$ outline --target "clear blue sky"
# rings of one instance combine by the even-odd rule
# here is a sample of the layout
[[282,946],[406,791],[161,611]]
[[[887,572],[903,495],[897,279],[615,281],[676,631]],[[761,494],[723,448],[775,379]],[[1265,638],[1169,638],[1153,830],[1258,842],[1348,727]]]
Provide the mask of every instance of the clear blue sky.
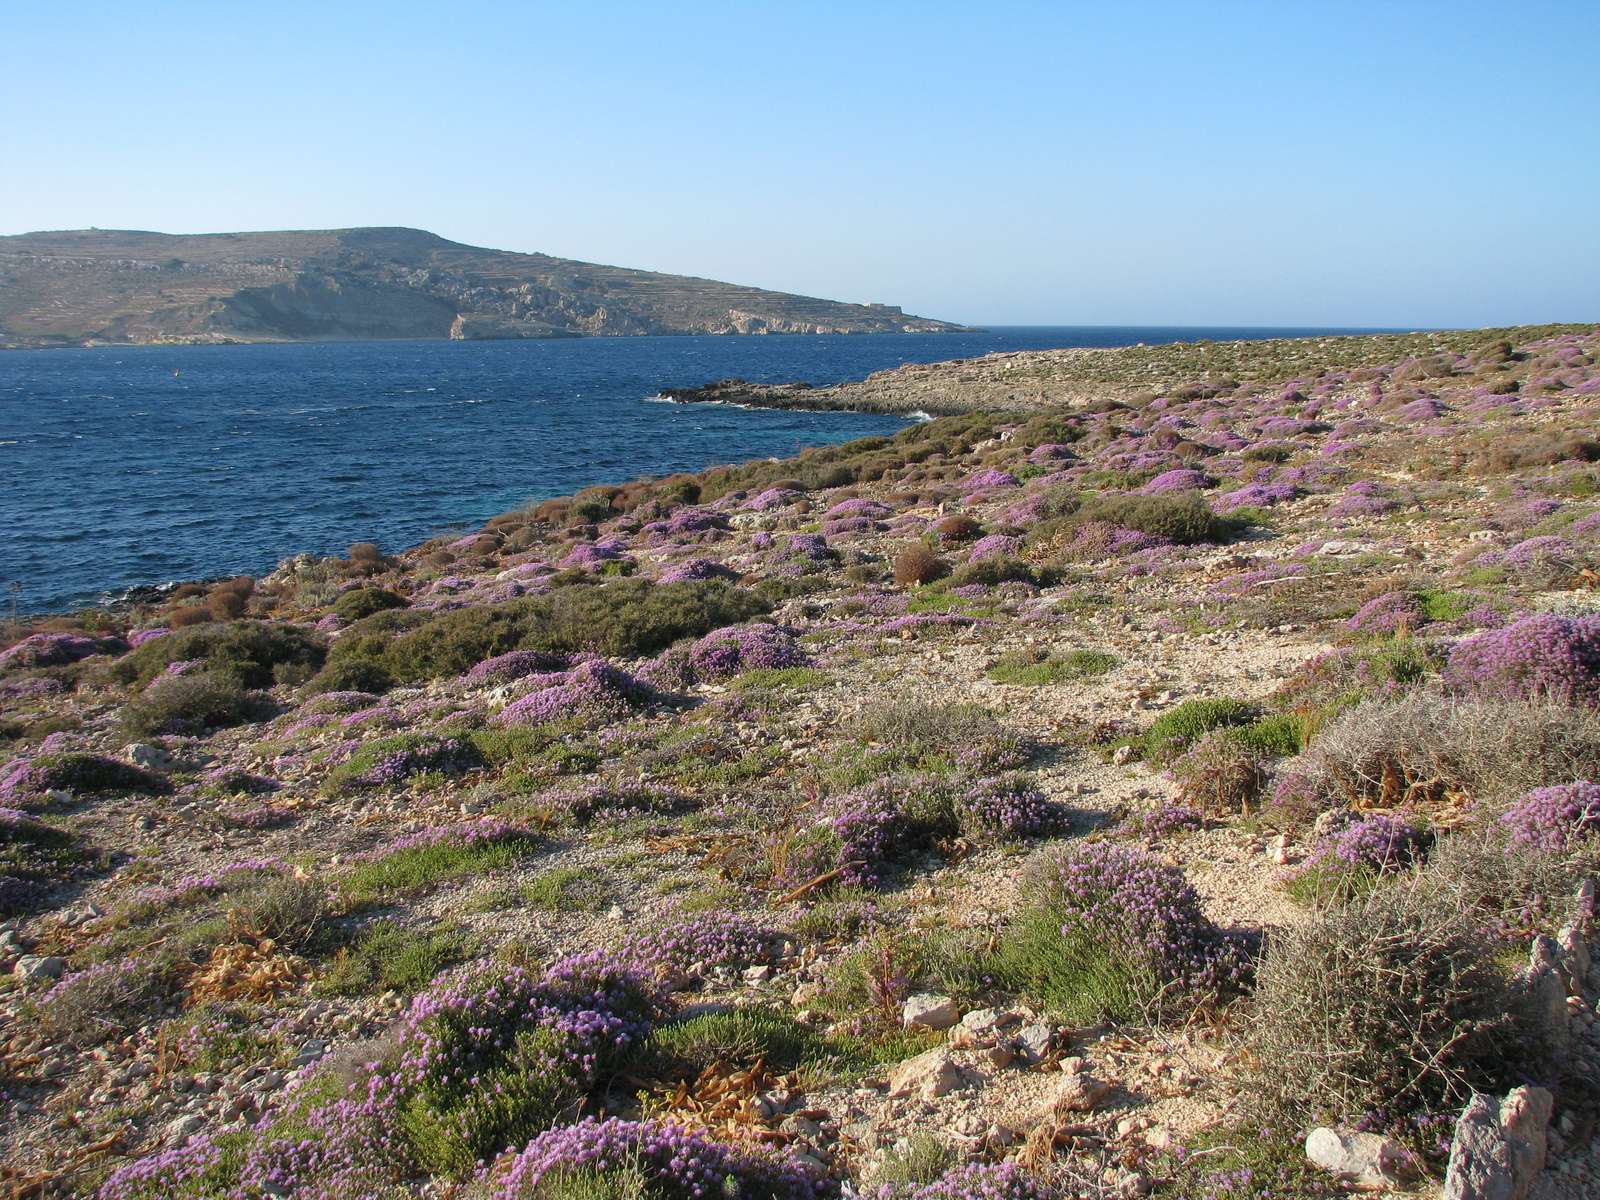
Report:
[[710,277],[980,323],[1464,326],[1600,318],[1600,18],[1595,0],[1470,2],[888,2],[378,2],[0,2],[0,233],[93,226],[178,231],[413,225],[468,243]]

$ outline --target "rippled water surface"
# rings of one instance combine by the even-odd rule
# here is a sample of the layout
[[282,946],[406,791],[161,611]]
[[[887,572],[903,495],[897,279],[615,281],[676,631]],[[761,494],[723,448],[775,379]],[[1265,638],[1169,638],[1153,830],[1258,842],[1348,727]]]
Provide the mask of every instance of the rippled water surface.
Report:
[[58,611],[136,584],[266,571],[288,554],[341,552],[354,541],[372,541],[393,552],[454,526],[471,527],[528,499],[569,493],[579,487],[762,457],[897,429],[904,421],[891,417],[673,405],[651,399],[660,389],[734,376],[762,382],[836,383],[889,367],[1009,350],[1335,332],[1315,330],[1022,327],[972,334],[866,336],[619,338],[520,342],[384,342],[241,346],[105,348],[0,352],[0,493],[6,507],[0,585],[19,581],[22,612]]

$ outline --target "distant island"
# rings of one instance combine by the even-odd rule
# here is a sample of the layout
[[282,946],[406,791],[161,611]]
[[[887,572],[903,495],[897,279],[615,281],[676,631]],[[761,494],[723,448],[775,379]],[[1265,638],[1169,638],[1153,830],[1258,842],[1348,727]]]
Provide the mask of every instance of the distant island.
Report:
[[695,278],[463,245],[422,230],[397,227],[182,235],[120,230],[39,232],[0,237],[0,346],[10,349],[107,344],[167,345],[386,339],[490,340],[600,336],[720,334],[847,334],[959,332],[964,326],[903,314],[896,305],[844,303]]

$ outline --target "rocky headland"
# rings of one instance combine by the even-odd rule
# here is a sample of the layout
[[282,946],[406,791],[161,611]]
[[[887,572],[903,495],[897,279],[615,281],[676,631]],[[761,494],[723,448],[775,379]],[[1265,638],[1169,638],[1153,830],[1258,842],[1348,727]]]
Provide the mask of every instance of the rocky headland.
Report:
[[1357,1191],[1576,1200],[1600,1187],[1600,990],[1594,900],[1600,837],[1600,331],[1588,326],[1009,356],[884,373],[865,384],[939,416],[894,434],[681,476],[597,486],[398,553],[361,543],[339,558],[288,557],[267,577],[188,586],[120,613],[85,612],[6,630],[0,658],[0,1160],[15,1194],[134,1198],[743,1196],[797,1200],[1334,1197]]
[[951,331],[962,326],[903,314],[894,305],[842,303],[693,278],[461,245],[420,230],[401,228],[177,235],[119,230],[44,232],[0,237],[0,349],[109,344],[194,344],[377,339],[491,340],[656,334],[852,334]]

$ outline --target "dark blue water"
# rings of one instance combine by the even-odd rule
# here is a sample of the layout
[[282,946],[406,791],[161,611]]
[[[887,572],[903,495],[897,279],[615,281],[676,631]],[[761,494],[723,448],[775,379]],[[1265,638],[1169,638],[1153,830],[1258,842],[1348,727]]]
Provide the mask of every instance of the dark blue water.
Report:
[[0,352],[0,490],[6,510],[0,588],[19,581],[22,612],[49,612],[90,603],[131,585],[265,571],[292,552],[339,553],[355,541],[372,541],[392,552],[454,527],[471,527],[528,499],[564,494],[583,486],[795,452],[796,448],[894,431],[900,418],[674,405],[648,399],[661,389],[735,376],[762,382],[801,380],[821,385],[861,378],[873,370],[1007,350],[1305,335],[1366,330],[1019,327],[974,334],[633,338],[484,343],[431,341],[239,346],[106,348]]

